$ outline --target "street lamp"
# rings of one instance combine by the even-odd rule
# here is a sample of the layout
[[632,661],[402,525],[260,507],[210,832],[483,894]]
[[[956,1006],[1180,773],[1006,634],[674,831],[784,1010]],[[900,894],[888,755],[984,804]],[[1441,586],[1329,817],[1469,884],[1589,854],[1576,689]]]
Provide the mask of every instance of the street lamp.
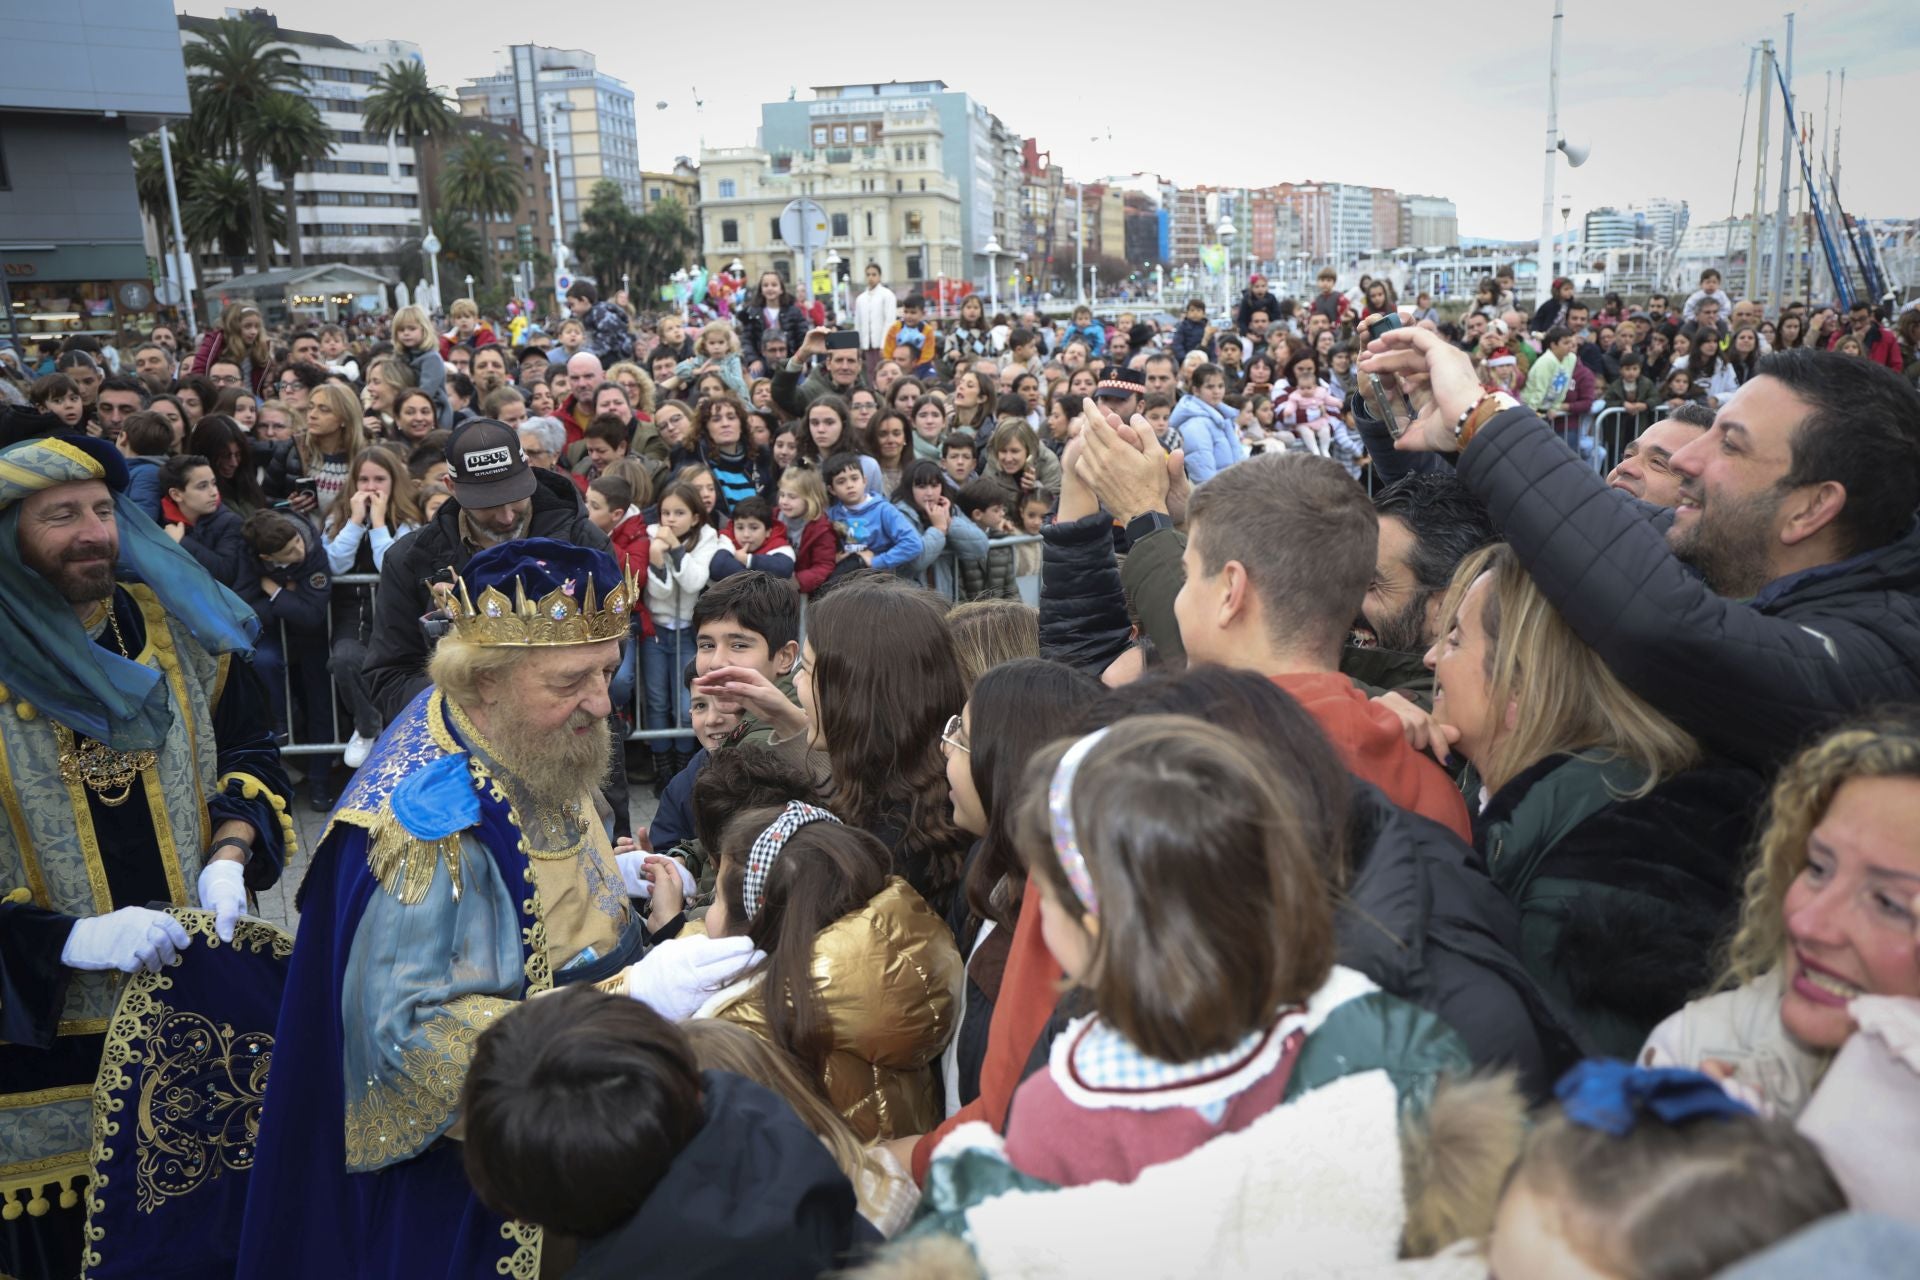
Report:
[[546,129],[549,172],[553,239],[554,270],[557,277],[565,271],[568,255],[565,243],[558,183],[558,166],[556,134],[558,128],[557,113],[572,112],[572,103],[564,99],[549,98],[545,103],[542,121]]
[[1554,274],[1551,264],[1553,260],[1551,220],[1555,201],[1556,153],[1564,152],[1571,167],[1580,167],[1589,156],[1589,148],[1583,144],[1570,143],[1558,133],[1557,114],[1561,38],[1564,19],[1564,0],[1556,0],[1552,28],[1541,233],[1536,268],[1537,304],[1544,304],[1551,296],[1551,280]]
[[422,249],[428,256],[433,296],[432,302],[435,310],[441,309],[440,287],[437,255],[443,246],[433,230],[429,229],[422,241]]
[[1571,193],[1563,193],[1560,198],[1560,211],[1562,222],[1561,251],[1561,265],[1555,273],[1571,277],[1574,273],[1574,255],[1571,247],[1570,234],[1570,219],[1572,208]]
[[1155,263],[1153,269],[1155,285],[1156,306],[1163,311],[1165,307],[1164,288],[1164,273],[1162,264]]
[[469,298],[473,297],[473,287],[474,277],[469,273],[464,276],[466,291],[465,296]]
[[839,315],[842,310],[840,291],[840,268],[842,260],[836,249],[830,247],[825,262],[829,272],[830,280],[829,295],[832,301],[835,315]]
[[997,258],[1003,254],[1004,250],[995,235],[990,235],[988,242],[983,246],[981,252],[989,261],[989,280],[990,298],[989,309],[990,313],[998,311],[997,283]]
[[1230,268],[1232,244],[1237,230],[1229,217],[1223,216],[1218,225],[1217,231],[1223,247],[1222,264],[1222,290],[1223,306],[1230,315],[1232,309]]

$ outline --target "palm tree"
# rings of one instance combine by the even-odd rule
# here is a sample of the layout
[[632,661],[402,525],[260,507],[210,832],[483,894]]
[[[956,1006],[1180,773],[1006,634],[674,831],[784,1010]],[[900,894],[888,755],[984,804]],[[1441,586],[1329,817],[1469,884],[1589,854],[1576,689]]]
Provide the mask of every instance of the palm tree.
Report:
[[182,192],[182,229],[190,247],[210,248],[227,257],[243,255],[247,249],[251,227],[250,209],[259,207],[266,234],[273,235],[279,231],[280,212],[255,203],[260,191],[251,174],[235,162],[217,161],[195,166]]
[[334,148],[333,136],[310,101],[290,93],[271,94],[251,118],[247,128],[247,141],[261,158],[275,170],[282,188],[287,243],[291,266],[298,268],[304,265],[294,186],[295,175],[302,169],[328,156]]
[[[283,47],[274,47],[278,34],[247,18],[230,17],[216,20],[200,41],[187,43],[182,53],[190,74],[191,118],[187,143],[199,151],[238,160],[246,176],[261,169],[260,138],[250,123],[274,95],[302,89],[301,74],[291,52]],[[273,243],[267,233],[267,220],[259,184],[249,181],[251,222],[256,269],[263,271],[272,266]]]
[[419,166],[419,183],[422,226],[433,225],[430,199],[434,189],[434,150],[458,125],[458,114],[449,106],[444,89],[430,84],[423,62],[413,61],[387,65],[363,101],[365,129],[372,134],[397,135],[404,144],[414,146]]
[[[496,139],[480,131],[468,134],[448,157],[441,181],[441,193],[447,209],[472,215],[480,220],[480,234],[489,251],[492,241],[490,224],[495,218],[512,216],[519,208],[525,178],[508,157],[504,146]],[[484,254],[486,265],[485,278],[491,286],[498,277],[497,255],[490,251]]]
[[486,274],[486,260],[490,256],[477,228],[469,217],[452,209],[443,209],[434,221],[434,234],[440,237],[440,262],[443,278],[452,278],[444,273]]

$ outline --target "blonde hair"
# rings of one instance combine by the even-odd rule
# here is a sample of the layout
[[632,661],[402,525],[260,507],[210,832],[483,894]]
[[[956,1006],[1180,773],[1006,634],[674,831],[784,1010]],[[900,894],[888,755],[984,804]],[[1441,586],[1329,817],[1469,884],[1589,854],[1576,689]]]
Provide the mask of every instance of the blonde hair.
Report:
[[[1036,433],[1024,419],[1010,416],[1001,418],[986,437],[985,449],[995,453],[1004,448],[1010,440],[1017,440],[1025,452],[1027,462],[1032,464],[1041,446]],[[989,475],[1005,474],[998,470],[998,462],[995,458],[995,468]]]
[[[341,447],[336,452],[355,458],[368,447],[362,406],[353,393],[331,380],[310,392],[309,417],[312,405],[323,405],[343,422],[336,440]],[[296,438],[301,459],[309,474],[322,458],[304,424]]]
[[1767,821],[1758,843],[1757,857],[1746,878],[1740,924],[1728,947],[1719,985],[1722,989],[1745,984],[1775,968],[1787,952],[1783,902],[1790,886],[1808,864],[1807,841],[1842,785],[1851,779],[1887,777],[1920,778],[1920,709],[1909,706],[1871,712],[1845,723],[1796,756],[1779,774],[1768,801]]
[[1527,767],[1555,753],[1591,753],[1602,760],[1624,760],[1645,770],[1645,781],[1621,798],[1638,797],[1697,761],[1700,751],[1695,739],[1623,685],[1601,656],[1574,632],[1533,581],[1510,546],[1498,542],[1473,553],[1458,566],[1441,611],[1440,634],[1455,627],[1466,595],[1481,575],[1491,576],[1481,616],[1487,643],[1485,669],[1488,701],[1503,722],[1507,706],[1520,707],[1515,726],[1502,734],[1478,768],[1483,784],[1495,791]]
[[655,387],[650,375],[636,363],[629,361],[622,361],[611,366],[605,371],[604,380],[618,383],[621,375],[629,375],[634,378],[638,387],[639,398],[632,406],[636,413],[651,416],[654,408]]
[[996,666],[1018,658],[1039,656],[1039,612],[1023,602],[1000,599],[968,601],[948,610],[947,617],[963,681],[969,692],[982,674]]
[[429,681],[456,705],[472,707],[481,703],[481,684],[505,679],[507,671],[528,651],[514,646],[479,645],[453,632],[442,637],[436,645],[427,670]]
[[454,300],[449,308],[448,313],[450,319],[455,320],[466,317],[479,318],[479,311],[476,302],[470,298],[462,298]]
[[[251,305],[227,309],[221,317],[221,330],[224,338],[218,359],[222,358],[241,365],[250,360],[257,375],[271,364],[271,347],[268,340],[265,322],[260,311]],[[249,315],[260,322],[259,334],[251,347],[246,345],[241,333],[242,324]]]
[[[437,349],[438,336],[431,323],[426,308],[416,305],[411,305],[399,309],[392,317],[389,327],[395,349],[410,352]],[[399,329],[408,324],[415,325],[421,336],[421,346],[411,348],[403,346],[398,337]]]
[[728,343],[727,350],[728,354],[739,354],[741,347],[738,332],[730,322],[717,320],[707,324],[701,329],[696,349],[699,354],[705,355],[706,340],[711,336],[718,334],[724,336]]
[[805,520],[809,522],[820,517],[827,508],[827,495],[824,483],[816,470],[804,467],[789,467],[781,476],[779,487],[780,493],[791,493],[803,500],[806,505]]
[[870,1154],[838,1111],[822,1095],[818,1081],[804,1073],[788,1052],[744,1027],[725,1020],[698,1018],[680,1024],[701,1070],[727,1071],[758,1083],[784,1099],[804,1125],[818,1137],[856,1190],[864,1209],[869,1207],[865,1183],[891,1177]]
[[[420,383],[411,366],[404,358],[393,355],[383,355],[371,361],[366,372],[366,381],[379,380],[388,384],[396,393],[417,388]],[[397,394],[394,402],[398,406]]]
[[261,399],[256,406],[258,414],[263,415],[269,412],[278,412],[285,417],[290,431],[297,433],[304,430],[306,413],[304,407],[297,408],[282,400],[275,398]]

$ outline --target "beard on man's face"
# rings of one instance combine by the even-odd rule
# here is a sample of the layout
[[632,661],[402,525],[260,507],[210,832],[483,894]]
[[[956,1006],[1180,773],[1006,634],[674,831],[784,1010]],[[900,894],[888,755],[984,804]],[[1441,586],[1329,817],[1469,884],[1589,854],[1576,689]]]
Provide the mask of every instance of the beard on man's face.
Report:
[[1684,480],[1679,488],[1679,499],[1697,508],[1690,521],[1672,525],[1666,539],[1676,558],[1698,570],[1710,588],[1719,595],[1740,600],[1755,595],[1771,578],[1768,548],[1773,536],[1773,525],[1785,495],[1773,487],[1742,497],[1708,498],[1696,480]]
[[490,733],[494,748],[519,781],[542,803],[563,804],[599,787],[610,767],[611,733],[608,721],[577,710],[558,730],[529,729],[527,719],[516,714],[513,706],[505,705]]
[[1400,610],[1379,620],[1372,628],[1377,648],[1399,652],[1423,653],[1430,646],[1425,634],[1426,607],[1429,593],[1422,591],[1412,594]]
[[116,547],[104,541],[69,546],[56,559],[46,560],[23,543],[20,549],[23,562],[38,573],[70,604],[89,604],[106,598],[111,594],[115,580]]

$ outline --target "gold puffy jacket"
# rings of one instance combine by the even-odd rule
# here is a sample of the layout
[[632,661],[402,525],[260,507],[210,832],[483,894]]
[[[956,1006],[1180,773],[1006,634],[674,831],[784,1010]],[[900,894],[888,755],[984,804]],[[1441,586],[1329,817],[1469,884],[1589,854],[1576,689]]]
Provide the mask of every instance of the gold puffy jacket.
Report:
[[[941,1118],[934,1072],[930,1068],[955,1031],[964,967],[947,925],[904,880],[894,876],[866,905],[829,925],[817,937],[812,971],[833,1028],[833,1043],[824,1074],[827,1095],[862,1141],[869,1142],[931,1131]],[[768,1033],[756,983],[712,1013],[764,1036]]]

